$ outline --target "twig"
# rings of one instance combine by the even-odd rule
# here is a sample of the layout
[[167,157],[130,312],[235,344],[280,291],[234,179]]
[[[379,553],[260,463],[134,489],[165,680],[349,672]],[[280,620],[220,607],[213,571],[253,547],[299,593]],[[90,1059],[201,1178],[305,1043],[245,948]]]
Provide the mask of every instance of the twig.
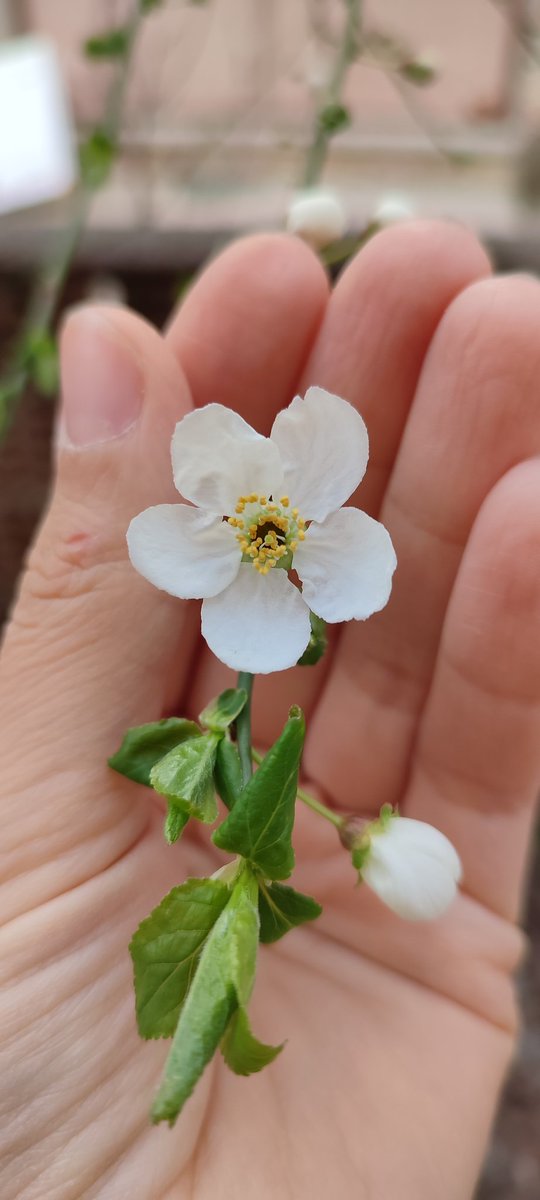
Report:
[[335,62],[328,83],[318,107],[315,121],[313,138],[306,158],[302,183],[305,188],[316,183],[322,174],[331,140],[334,132],[324,120],[325,113],[334,106],[341,105],[343,89],[349,68],[358,56],[362,6],[362,0],[344,0],[346,15],[343,36],[337,51]]

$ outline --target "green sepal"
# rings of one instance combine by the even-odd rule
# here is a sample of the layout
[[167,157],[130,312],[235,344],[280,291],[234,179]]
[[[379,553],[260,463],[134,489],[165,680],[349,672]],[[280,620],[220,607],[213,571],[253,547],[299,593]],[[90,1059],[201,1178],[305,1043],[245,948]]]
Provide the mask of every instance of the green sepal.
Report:
[[172,1037],[176,1028],[181,1008],[193,978],[198,961],[206,940],[230,898],[230,889],[222,881],[210,879],[190,879],[183,884],[173,889],[141,924],[132,938],[129,949],[133,963],[137,1022],[140,1035],[145,1039]]
[[252,1034],[245,1008],[239,1007],[230,1019],[229,1024],[220,1045],[221,1052],[228,1067],[236,1074],[246,1076],[257,1072],[274,1061],[283,1048],[284,1043],[274,1046],[259,1042]]
[[243,787],[243,774],[237,747],[228,738],[224,736],[218,744],[214,770],[214,781],[217,792],[228,809],[232,809]]
[[167,801],[167,811],[163,830],[165,839],[169,845],[174,844],[181,836],[186,825],[189,821],[190,815],[173,802]]
[[191,738],[176,746],[157,762],[150,772],[151,787],[179,807],[186,813],[205,823],[211,823],[217,819],[218,811],[213,779],[214,766],[219,735],[212,733],[208,733],[195,738]]
[[150,773],[156,763],[175,747],[187,739],[199,737],[201,732],[194,722],[179,718],[173,717],[129,729],[126,733],[119,749],[108,761],[113,769],[136,782],[150,786]]
[[324,654],[327,648],[328,641],[326,631],[326,622],[310,610],[311,636],[306,649],[298,661],[297,665],[304,666],[311,666],[316,664]]
[[126,53],[129,43],[128,30],[123,26],[109,30],[102,34],[87,39],[84,44],[84,54],[91,59],[112,59],[123,57]]
[[345,128],[350,125],[351,117],[349,109],[340,103],[330,103],[323,108],[318,115],[318,123],[320,128],[328,135],[333,136],[340,132]]
[[271,879],[287,879],[294,867],[294,853],[291,841],[300,762],[305,734],[305,721],[300,709],[292,708],[286,725],[279,738],[264,758],[259,768],[247,783],[225,821],[212,835],[215,845],[224,850],[239,854],[254,864],[265,877]]
[[155,1124],[165,1119],[172,1125],[219,1045],[234,1012],[250,993],[252,989],[258,938],[258,916],[255,900],[256,882],[245,868],[233,889],[205,944],[189,991],[183,1005],[162,1080],[152,1108],[152,1119]]
[[96,128],[81,145],[79,151],[81,178],[83,185],[90,190],[98,189],[106,182],[113,165],[117,148],[115,143],[105,130]]
[[235,721],[247,702],[247,692],[242,688],[231,688],[226,690],[213,700],[200,714],[199,720],[202,725],[213,732],[226,732],[230,725]]
[[260,942],[267,944],[277,941],[292,929],[306,922],[317,919],[322,914],[322,907],[315,899],[299,892],[291,887],[276,883],[261,883],[259,893]]

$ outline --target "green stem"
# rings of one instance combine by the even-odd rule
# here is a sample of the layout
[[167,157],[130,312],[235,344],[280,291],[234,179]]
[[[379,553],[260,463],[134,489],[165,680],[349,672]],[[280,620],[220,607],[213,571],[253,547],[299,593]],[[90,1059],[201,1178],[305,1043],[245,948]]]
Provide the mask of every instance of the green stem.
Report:
[[313,137],[305,162],[302,184],[305,188],[312,186],[320,179],[326,160],[330,143],[333,133],[324,127],[321,117],[325,110],[331,105],[340,103],[345,82],[349,67],[358,55],[362,8],[362,0],[344,0],[346,15],[343,35],[328,84],[316,114]]
[[[56,310],[84,228],[94,189],[81,182],[74,194],[71,219],[51,259],[39,270],[22,329],[6,368],[0,377],[0,440],[10,426],[19,400],[30,380],[31,370],[28,360],[27,349],[29,340],[50,333]],[[135,43],[143,16],[140,0],[134,0],[132,11],[126,26],[126,46],[108,93],[103,119],[100,124],[113,144],[117,141],[123,117],[125,94]]]
[[251,712],[252,694],[254,678],[252,674],[245,672],[239,672],[237,686],[244,689],[247,693],[248,698],[246,704],[239,715],[236,724],[238,749],[242,771],[244,787],[251,779],[253,755],[251,740]]
[[[341,830],[346,822],[346,818],[328,807],[301,788],[297,788],[297,797],[308,807],[314,812],[328,820],[336,829]],[[263,756],[253,749],[251,753],[253,761],[259,766],[263,760]]]

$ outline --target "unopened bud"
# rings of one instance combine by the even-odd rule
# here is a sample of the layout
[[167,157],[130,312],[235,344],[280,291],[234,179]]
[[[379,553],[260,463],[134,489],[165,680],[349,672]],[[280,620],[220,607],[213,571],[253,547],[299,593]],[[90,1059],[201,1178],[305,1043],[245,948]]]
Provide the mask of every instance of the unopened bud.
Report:
[[342,237],[346,230],[346,220],[344,211],[338,196],[329,189],[317,188],[310,188],[297,193],[290,205],[287,217],[287,231],[301,237],[316,249],[321,249]]

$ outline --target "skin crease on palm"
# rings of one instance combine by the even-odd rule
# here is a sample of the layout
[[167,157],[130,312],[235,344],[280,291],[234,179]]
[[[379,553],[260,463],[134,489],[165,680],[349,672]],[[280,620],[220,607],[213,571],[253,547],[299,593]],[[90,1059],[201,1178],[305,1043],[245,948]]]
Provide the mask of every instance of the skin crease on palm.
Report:
[[[517,928],[540,765],[540,404],[540,285],[525,277],[492,278],[486,256],[471,234],[456,226],[420,222],[393,228],[377,236],[345,271],[330,298],[323,270],[305,245],[281,235],[250,238],[230,247],[202,274],[163,338],[135,315],[116,308],[74,312],[63,329],[64,432],[51,504],[31,553],[3,650],[0,691],[3,833],[0,1034],[3,1200],[106,1198],[110,1200],[241,1200],[245,1197],[384,1200],[470,1200],[481,1165],[498,1094],[515,1042],[517,1022],[512,976],[524,948]],[[127,943],[138,922],[174,884],[220,865],[206,830],[189,832],[175,848],[166,848],[152,794],[109,771],[105,763],[127,727],[176,711],[195,714],[231,677],[199,641],[199,609],[154,590],[129,566],[124,539],[129,519],[148,505],[174,499],[168,445],[175,422],[192,406],[215,401],[237,408],[259,431],[268,432],[274,413],[313,382],[358,404],[370,432],[371,464],[354,502],[385,521],[396,546],[399,564],[390,605],[372,620],[340,628],[323,663],[256,681],[254,743],[262,749],[276,736],[292,701],[303,705],[308,719],[303,782],[340,809],[375,814],[384,801],[437,826],[453,840],[464,862],[464,888],[453,908],[433,925],[407,925],[360,888],[333,829],[307,810],[297,813],[295,883],[325,905],[322,919],[262,951],[251,1013],[254,1032],[266,1042],[288,1041],[278,1061],[259,1075],[239,1080],[218,1060],[208,1069],[174,1130],[149,1125],[148,1111],[169,1043],[138,1041]],[[82,448],[66,445],[65,427],[82,429],[94,396],[102,414],[127,397],[141,401],[140,419],[121,435]]]

